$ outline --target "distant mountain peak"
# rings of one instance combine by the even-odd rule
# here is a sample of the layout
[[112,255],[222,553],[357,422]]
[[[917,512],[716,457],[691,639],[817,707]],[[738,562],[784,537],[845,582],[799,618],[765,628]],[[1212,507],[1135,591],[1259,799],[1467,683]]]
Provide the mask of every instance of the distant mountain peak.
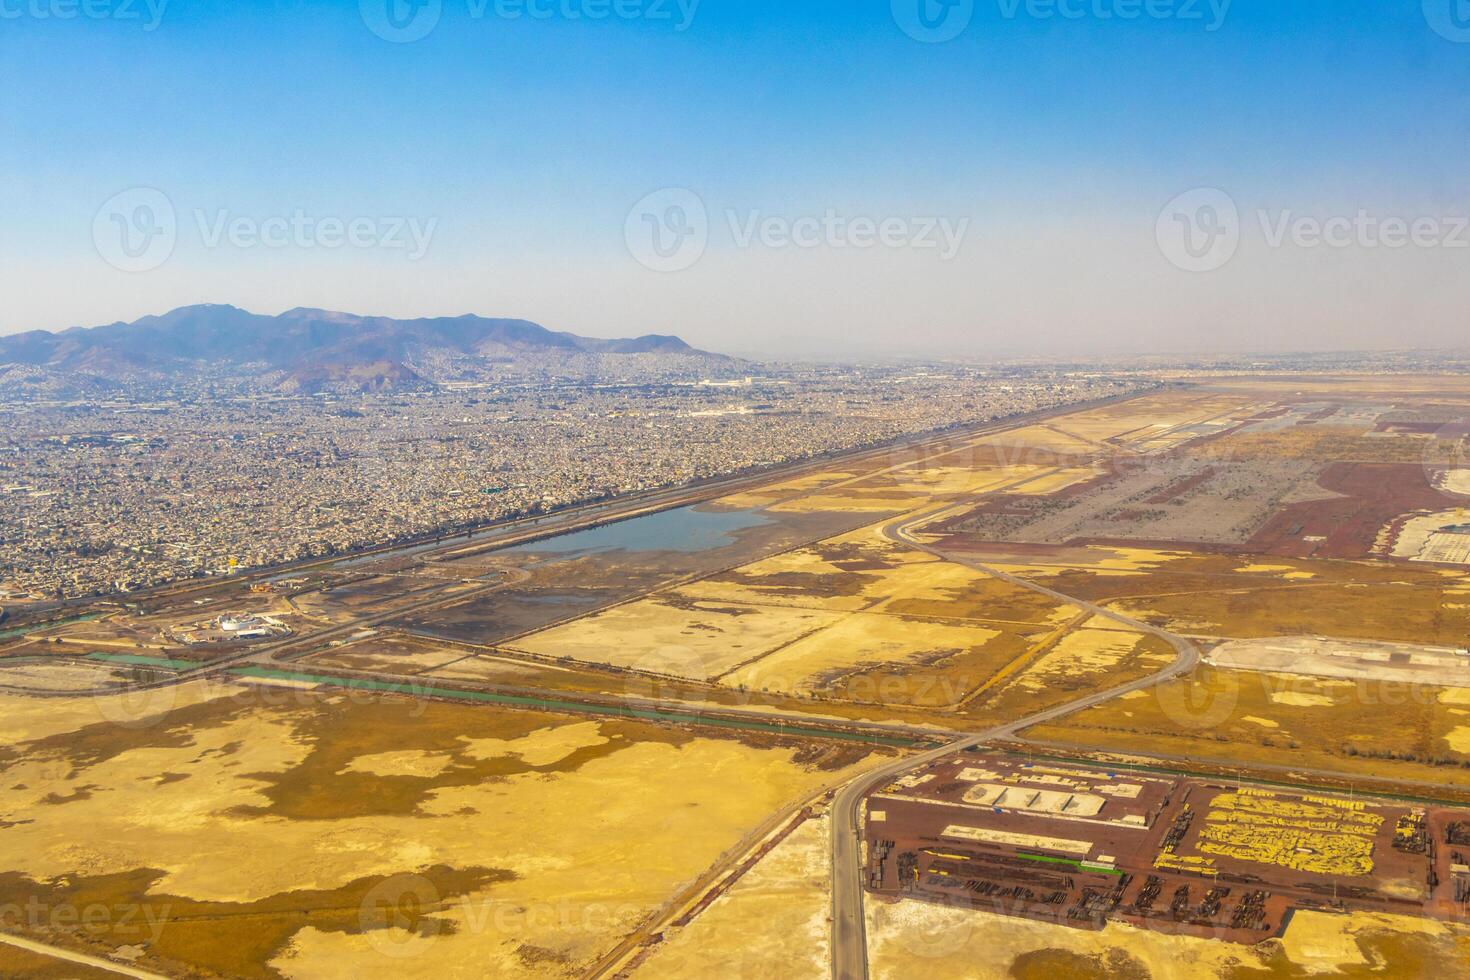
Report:
[[464,370],[538,358],[569,359],[607,355],[679,357],[695,364],[734,364],[732,359],[694,349],[677,336],[655,335],[621,339],[599,339],[552,331],[529,320],[475,316],[399,319],[300,307],[275,316],[257,315],[228,304],[199,304],[125,323],[51,333],[40,331],[0,338],[0,364],[16,364],[116,380],[141,374],[176,376],[207,368],[247,368],[260,375],[284,373],[302,391],[338,383],[352,385],[360,381],[373,390],[396,386],[420,386],[429,383],[422,364],[452,364]]

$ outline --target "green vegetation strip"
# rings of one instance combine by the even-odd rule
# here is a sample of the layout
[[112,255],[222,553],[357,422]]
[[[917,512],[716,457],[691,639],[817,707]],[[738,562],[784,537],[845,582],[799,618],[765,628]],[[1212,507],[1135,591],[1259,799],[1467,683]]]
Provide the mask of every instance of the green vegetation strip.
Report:
[[1080,862],[1068,859],[1023,853],[1018,852],[1015,856],[1020,859],[1035,862],[1061,865],[1071,867],[1081,872],[1102,874],[1122,877],[1123,871],[1115,869],[1110,869],[1100,866],[1085,866]]
[[434,697],[590,714],[606,715],[656,721],[765,732],[781,735],[843,740],[890,747],[917,748],[932,747],[935,743],[925,739],[865,734],[696,714],[656,711],[624,707],[442,688],[367,679],[341,678],[274,670],[254,666],[230,669],[237,676],[317,684],[426,697]]
[[189,670],[197,668],[202,665],[195,662],[137,655],[112,654],[104,653],[90,653],[85,655],[86,659],[103,662],[135,666],[153,667],[172,670]]

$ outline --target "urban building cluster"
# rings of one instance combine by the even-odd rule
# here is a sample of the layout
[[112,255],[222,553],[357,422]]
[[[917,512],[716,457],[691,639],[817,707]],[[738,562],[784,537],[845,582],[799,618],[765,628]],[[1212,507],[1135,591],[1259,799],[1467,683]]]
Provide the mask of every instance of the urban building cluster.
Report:
[[584,383],[491,384],[352,396],[179,396],[144,403],[124,400],[0,404],[0,604],[105,594],[339,554],[629,494],[782,464],[921,432],[1121,394],[1143,383],[1082,372],[874,368],[870,370],[789,370],[742,381],[592,385]]

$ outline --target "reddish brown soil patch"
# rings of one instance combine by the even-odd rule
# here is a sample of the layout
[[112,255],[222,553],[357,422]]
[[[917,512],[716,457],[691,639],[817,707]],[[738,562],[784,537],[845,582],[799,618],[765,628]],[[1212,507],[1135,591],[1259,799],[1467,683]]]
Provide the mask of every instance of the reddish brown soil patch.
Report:
[[1200,487],[1214,477],[1217,471],[1214,466],[1209,466],[1193,475],[1180,480],[1162,490],[1157,494],[1147,499],[1147,503],[1159,505],[1169,503]]
[[1293,557],[1345,558],[1356,559],[1371,556],[1379,530],[1407,512],[1422,509],[1441,510],[1453,507],[1455,502],[1433,487],[1423,466],[1405,464],[1335,463],[1326,468],[1318,482],[1323,488],[1344,495],[1337,498],[1291,505],[1270,519],[1248,544],[1248,552]]

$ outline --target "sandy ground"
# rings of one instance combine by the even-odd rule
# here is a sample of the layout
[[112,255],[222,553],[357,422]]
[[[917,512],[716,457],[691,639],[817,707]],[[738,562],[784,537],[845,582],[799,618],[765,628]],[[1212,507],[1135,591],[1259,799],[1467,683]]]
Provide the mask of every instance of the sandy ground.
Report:
[[[1035,739],[1123,752],[1171,756],[1243,767],[1258,763],[1327,770],[1382,781],[1417,780],[1438,784],[1468,784],[1470,779],[1459,764],[1470,753],[1456,730],[1470,726],[1470,710],[1470,692],[1418,684],[1349,681],[1255,671],[1226,670],[1206,665],[1191,677],[1168,682],[1138,700],[1110,702],[1027,732]],[[1261,720],[1276,722],[1278,729],[1261,726]]]
[[774,511],[796,513],[815,511],[901,513],[925,506],[937,496],[948,495],[973,496],[995,491],[1051,472],[1055,467],[1044,465],[990,466],[973,447],[965,447],[942,457],[915,461],[909,465],[848,484],[840,484],[771,506]]
[[1305,637],[1282,637],[1269,639],[1228,641],[1206,654],[1206,662],[1223,668],[1257,670],[1277,673],[1350,680],[1413,682],[1441,687],[1470,687],[1470,659],[1460,649]]
[[1403,527],[1394,543],[1393,553],[1395,557],[1454,564],[1470,564],[1470,555],[1466,552],[1470,545],[1470,536],[1439,533],[1447,526],[1464,524],[1470,521],[1462,511],[1447,511],[1411,519]]
[[631,975],[634,980],[685,980],[696,977],[721,977],[745,980],[826,980],[830,975],[830,859],[828,819],[808,820],[688,925],[668,935],[665,942]]
[[[212,924],[204,934],[229,948],[200,950],[198,935],[164,931],[172,956],[238,957],[258,941],[280,975],[291,977],[536,977],[583,968],[769,814],[869,762],[846,761],[824,769],[796,761],[797,748],[760,748],[734,738],[706,739],[624,722],[591,722],[548,714],[276,692],[282,702],[204,702],[185,688],[174,712],[129,733],[96,721],[95,707],[0,696],[0,726],[16,749],[0,776],[0,875],[23,875],[33,881],[105,881],[141,873],[156,878],[148,892],[175,910],[208,901],[223,909],[312,906],[354,883],[382,879],[363,903],[383,898],[390,908],[438,880],[430,869],[495,869],[499,878],[483,890],[428,896],[448,903],[433,919],[454,926],[424,935],[396,927],[357,933],[292,914],[286,921],[265,913],[228,919],[232,933]],[[280,948],[251,931],[264,928],[288,941]]]
[[43,664],[21,664],[0,668],[0,684],[27,690],[50,691],[82,691],[126,684],[130,679],[131,673],[127,668],[65,663],[47,663]]
[[835,671],[846,671],[861,666],[900,666],[927,658],[955,655],[983,648],[991,641],[1003,635],[1000,631],[963,624],[954,624],[883,615],[854,614],[847,619],[800,640],[752,664],[738,669],[721,680],[728,686],[760,691],[808,693],[819,688],[819,680]]
[[415,673],[431,670],[466,657],[465,651],[433,647],[431,644],[415,640],[406,640],[390,636],[378,636],[373,638],[332,648],[308,658],[310,663],[326,667],[339,666],[352,669],[385,671],[391,673]]
[[1272,978],[1340,975],[1353,968],[1352,976],[1404,977],[1381,950],[1411,948],[1424,959],[1415,962],[1438,965],[1441,976],[1462,976],[1463,955],[1470,946],[1470,929],[1425,920],[1373,914],[1337,916],[1309,912],[1297,913],[1283,939],[1251,947],[1201,938],[1171,936],[1110,922],[1101,933],[907,900],[898,904],[868,903],[870,970],[874,980],[905,980],[918,976],[940,980],[1014,980],[1018,977],[1127,977],[1133,980]]
[[1084,628],[1068,633],[1056,646],[1017,677],[1013,684],[1014,688],[1025,691],[1043,691],[1059,680],[1105,672],[1134,651],[1146,635],[1139,632],[1110,629]]
[[155,691],[84,698],[40,699],[0,694],[0,745],[13,746],[24,742],[77,731],[93,725],[131,724],[144,725],[166,713],[237,694],[239,690],[233,686],[196,682]]
[[539,656],[576,660],[700,680],[713,678],[840,620],[838,614],[798,608],[750,607],[706,601],[684,601],[663,594],[617,607],[518,641],[514,648]]
[[1437,482],[1438,488],[1449,493],[1465,496],[1470,496],[1470,469],[1458,469],[1445,472]]

